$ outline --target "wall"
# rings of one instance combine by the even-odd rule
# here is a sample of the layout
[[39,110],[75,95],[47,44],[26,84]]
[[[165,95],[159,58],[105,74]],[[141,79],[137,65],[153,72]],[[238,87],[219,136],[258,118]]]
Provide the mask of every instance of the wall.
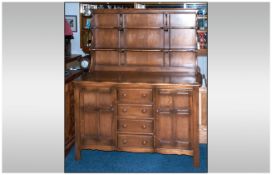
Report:
[[203,76],[204,73],[206,80],[208,77],[207,63],[208,57],[207,56],[198,56],[197,60],[198,58],[198,66],[200,67],[200,71]]
[[72,45],[71,50],[72,54],[77,54],[86,55],[82,51],[80,47],[80,28],[79,23],[80,25],[79,21],[80,19],[79,10],[79,3],[65,3],[65,15],[76,15],[77,17],[77,32],[73,32],[74,39],[71,40],[71,47]]

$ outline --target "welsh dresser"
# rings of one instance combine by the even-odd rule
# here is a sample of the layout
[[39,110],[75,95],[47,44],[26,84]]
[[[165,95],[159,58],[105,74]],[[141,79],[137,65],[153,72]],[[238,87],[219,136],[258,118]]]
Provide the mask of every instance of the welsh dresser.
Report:
[[194,166],[199,167],[198,99],[199,89],[201,82],[201,77],[198,71],[196,55],[196,16],[197,10],[193,9],[98,9],[93,11],[90,29],[81,29],[91,31],[93,38],[89,49],[92,60],[89,72],[85,73],[74,81],[75,115],[75,158],[80,160],[80,150],[85,149],[93,149],[107,151],[152,152],[167,154],[189,155],[193,157]]

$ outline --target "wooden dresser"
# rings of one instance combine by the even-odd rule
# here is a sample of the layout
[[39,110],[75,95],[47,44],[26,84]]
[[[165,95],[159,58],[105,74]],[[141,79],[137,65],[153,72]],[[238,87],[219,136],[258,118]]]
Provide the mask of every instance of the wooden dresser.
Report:
[[76,139],[75,143],[76,159],[80,159],[80,149],[94,149],[107,151],[154,152],[165,154],[183,154],[193,156],[194,166],[199,166],[198,102],[199,88],[201,84],[201,77],[198,72],[196,53],[196,10],[192,9],[119,9],[113,10],[106,9],[102,10],[94,10],[91,20],[91,31],[93,35],[92,47],[88,48],[92,58],[92,65],[89,73],[85,73],[74,81],[75,115],[75,123]]

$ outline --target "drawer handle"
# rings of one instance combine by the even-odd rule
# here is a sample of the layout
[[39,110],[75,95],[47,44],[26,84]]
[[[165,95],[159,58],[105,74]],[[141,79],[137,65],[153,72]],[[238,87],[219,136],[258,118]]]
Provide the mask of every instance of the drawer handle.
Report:
[[123,124],[122,126],[123,128],[127,128],[127,124]]
[[127,140],[125,138],[122,142],[124,143],[122,144],[126,144],[127,142]]
[[148,95],[144,93],[143,95],[142,93],[142,97],[146,97]]
[[123,112],[127,112],[127,109],[125,108],[122,109]]
[[142,128],[145,129],[148,127],[146,125],[142,125]]
[[141,113],[146,113],[148,111],[145,109],[140,110],[143,112]]
[[146,145],[147,143],[147,141],[145,140],[141,142],[143,143],[141,144]]
[[122,96],[125,97],[128,95],[125,93],[123,93]]

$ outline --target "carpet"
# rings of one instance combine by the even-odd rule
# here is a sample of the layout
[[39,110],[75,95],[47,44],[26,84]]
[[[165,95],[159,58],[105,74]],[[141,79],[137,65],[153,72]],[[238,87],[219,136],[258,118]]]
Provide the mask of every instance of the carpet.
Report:
[[119,152],[109,151],[111,152],[92,150],[81,150],[81,160],[76,161],[74,158],[74,146],[68,154],[65,159],[65,173],[74,172],[112,173],[181,173],[200,172],[207,173],[207,144],[200,144],[200,168],[193,168],[193,160],[192,156],[180,155],[170,155],[154,153],[139,153]]

